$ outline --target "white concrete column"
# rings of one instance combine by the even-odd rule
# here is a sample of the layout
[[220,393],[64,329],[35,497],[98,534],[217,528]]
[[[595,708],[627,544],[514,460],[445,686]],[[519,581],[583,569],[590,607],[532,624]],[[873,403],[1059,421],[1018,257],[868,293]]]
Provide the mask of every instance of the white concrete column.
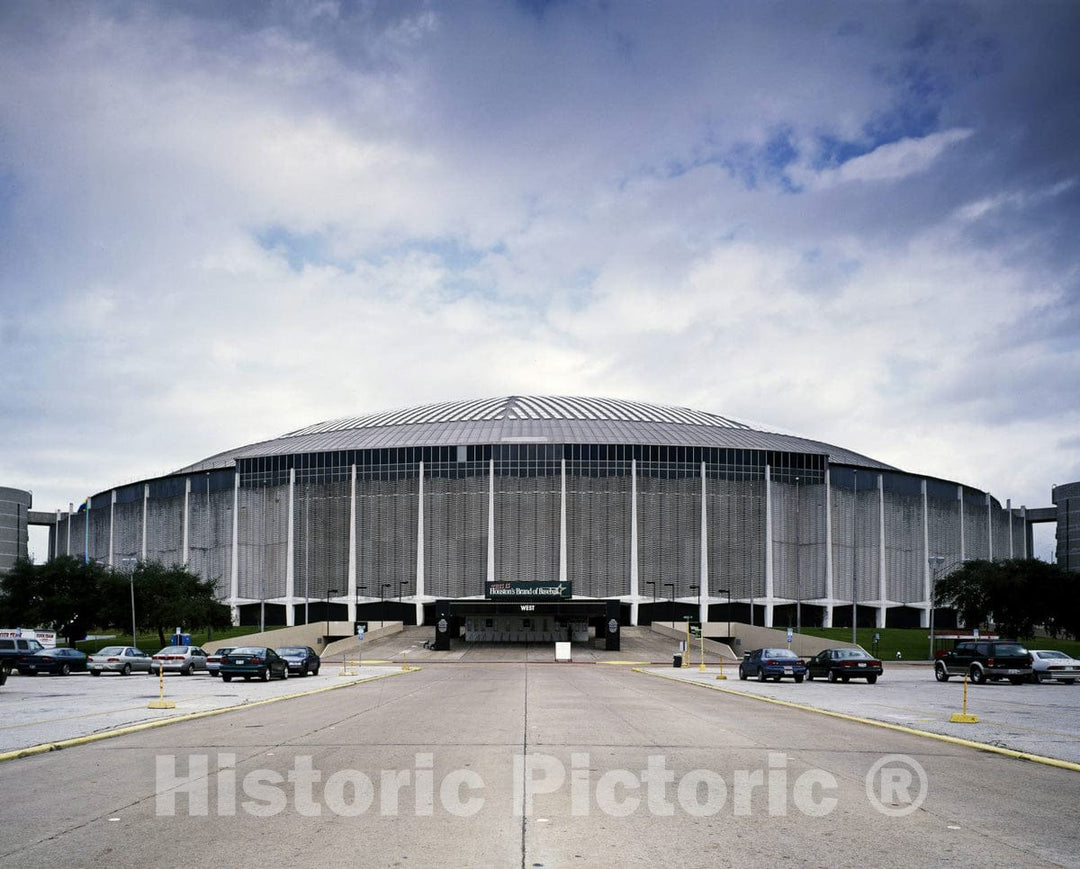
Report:
[[[295,468],[290,468],[287,503],[287,537],[285,590],[286,622],[287,626],[295,626],[295,501],[296,477]],[[305,538],[305,558],[310,560],[310,540]],[[305,484],[305,497],[307,497],[307,484]]]
[[566,461],[564,457],[561,461],[560,515],[559,569],[559,583],[566,583],[568,579],[567,534],[567,492]]
[[109,533],[109,546],[108,563],[110,567],[115,567],[115,552],[114,537],[115,519],[116,489],[111,491],[110,504]]
[[237,470],[234,475],[234,498],[232,514],[232,541],[230,559],[230,598],[229,603],[232,610],[233,624],[239,624],[239,548],[238,539],[239,517],[239,499],[240,475]]
[[[637,589],[639,585],[638,538],[637,492],[636,482],[637,478],[637,463],[635,458],[631,460],[631,492],[630,515],[630,583],[631,589]],[[635,601],[631,606],[631,624],[636,626],[639,622],[639,604]],[[654,612],[651,618],[655,618]]]
[[356,602],[358,591],[357,564],[356,503],[357,468],[354,463],[351,467],[349,527],[348,574],[348,592],[350,599],[350,620],[356,621],[358,617]]
[[920,615],[920,627],[929,628],[929,619],[933,577],[929,560],[930,556],[928,504],[928,488],[926,479],[922,479],[921,484],[922,516],[923,556],[922,570],[924,574],[924,599],[926,603],[926,608]]
[[961,562],[967,559],[966,552],[965,517],[965,508],[963,490],[963,485],[957,485],[957,495],[959,503],[960,552],[960,558]]
[[883,474],[878,474],[879,528],[879,603],[876,621],[879,628],[885,627],[888,595],[887,584],[887,566]]
[[495,582],[495,530],[494,463],[493,457],[489,462],[488,520],[487,527],[488,536],[487,545],[487,582]]
[[425,465],[422,460],[419,464],[418,497],[417,542],[417,549],[416,554],[417,562],[415,580],[416,597],[415,595],[416,623],[419,626],[423,625],[423,607],[422,598],[425,593],[425,566],[424,562],[425,548],[424,521],[424,477]]
[[189,537],[191,480],[188,476],[185,480],[185,489],[183,507],[182,542],[182,565],[187,566],[189,562]]
[[699,621],[704,625],[708,620],[708,584],[709,580],[708,563],[707,491],[706,463],[701,461],[700,471],[701,477],[701,503],[700,536],[699,591]]
[[771,467],[766,464],[765,469],[766,510],[765,533],[765,587],[764,604],[765,608],[764,627],[773,627],[773,618],[775,601],[774,592],[772,496],[771,475]]
[[833,612],[835,603],[834,590],[833,534],[831,490],[831,475],[830,468],[827,463],[824,474],[825,520],[826,527],[825,532],[826,543],[825,562],[825,597],[827,601],[823,621],[823,627],[831,628],[833,624]]
[[146,561],[148,551],[147,542],[148,509],[149,491],[149,484],[144,484],[142,511],[141,532],[142,537],[141,548],[141,560]]

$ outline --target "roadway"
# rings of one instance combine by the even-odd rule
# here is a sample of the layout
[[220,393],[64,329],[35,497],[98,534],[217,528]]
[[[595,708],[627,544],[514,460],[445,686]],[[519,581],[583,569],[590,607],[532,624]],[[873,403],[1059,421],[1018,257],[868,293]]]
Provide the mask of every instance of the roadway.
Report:
[[[0,763],[0,779],[6,795],[0,854],[11,862],[124,866],[587,866],[591,865],[776,866],[780,861],[831,866],[1080,865],[1080,836],[1071,814],[1080,799],[1080,774],[940,741],[638,673],[628,666],[460,662],[258,705]],[[276,683],[291,688],[319,686],[314,679]]]

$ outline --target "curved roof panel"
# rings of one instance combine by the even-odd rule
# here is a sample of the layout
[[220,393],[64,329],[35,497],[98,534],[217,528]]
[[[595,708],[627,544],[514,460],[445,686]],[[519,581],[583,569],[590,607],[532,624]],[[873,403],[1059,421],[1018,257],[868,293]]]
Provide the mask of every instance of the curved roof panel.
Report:
[[232,466],[237,459],[269,455],[423,446],[461,446],[508,443],[642,444],[672,446],[694,446],[815,453],[828,455],[830,462],[891,470],[890,466],[848,450],[809,439],[762,429],[727,417],[693,409],[613,399],[563,396],[511,396],[507,397],[444,402],[322,422],[284,434],[277,438],[224,452],[176,471],[180,473]]

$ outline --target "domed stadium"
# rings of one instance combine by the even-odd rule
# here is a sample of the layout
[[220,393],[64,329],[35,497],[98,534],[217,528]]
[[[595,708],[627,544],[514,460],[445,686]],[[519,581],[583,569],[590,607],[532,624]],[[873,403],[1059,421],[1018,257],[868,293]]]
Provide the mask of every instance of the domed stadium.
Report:
[[[434,624],[440,600],[484,602],[521,594],[521,601],[552,593],[561,601],[603,603],[604,618],[629,626],[684,618],[774,626],[927,625],[932,574],[971,558],[1027,557],[1032,545],[1024,511],[1004,507],[986,492],[955,482],[910,473],[849,450],[698,410],[619,400],[576,397],[511,396],[434,404],[320,423],[266,441],[228,450],[161,477],[118,487],[92,496],[78,511],[57,517],[53,554],[85,555],[118,567],[142,559],[182,565],[215,583],[240,624],[294,625],[323,619],[348,620],[389,617],[410,624]],[[499,639],[479,617],[466,633],[471,640]],[[531,625],[518,623],[517,639],[534,636]]]

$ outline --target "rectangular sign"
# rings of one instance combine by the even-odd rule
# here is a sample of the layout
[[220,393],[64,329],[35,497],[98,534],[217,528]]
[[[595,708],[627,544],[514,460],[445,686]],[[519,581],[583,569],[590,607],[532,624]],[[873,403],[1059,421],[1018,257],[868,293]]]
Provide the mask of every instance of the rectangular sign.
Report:
[[572,598],[571,583],[567,582],[521,581],[507,581],[503,582],[486,582],[485,587],[485,595],[488,600],[557,600],[568,599]]

